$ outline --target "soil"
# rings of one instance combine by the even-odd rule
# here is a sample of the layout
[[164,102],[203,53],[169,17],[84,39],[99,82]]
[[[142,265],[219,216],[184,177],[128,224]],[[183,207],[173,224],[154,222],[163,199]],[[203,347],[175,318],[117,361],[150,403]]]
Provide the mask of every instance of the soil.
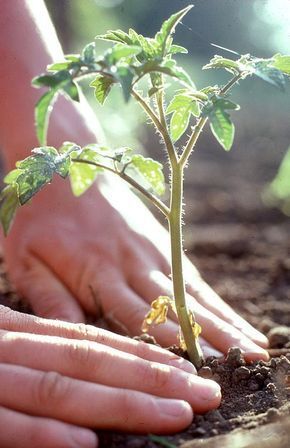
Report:
[[[225,155],[210,142],[205,142],[208,149],[197,155],[196,162],[187,175],[188,180],[186,186],[187,208],[186,218],[188,222],[185,238],[187,252],[208,283],[235,309],[257,328],[269,336],[271,361],[246,364],[237,348],[231,349],[224,361],[212,358],[207,360],[199,375],[216,380],[222,387],[223,399],[219,409],[202,415],[196,415],[190,427],[180,434],[161,437],[147,435],[141,436],[108,432],[99,433],[101,448],[216,447],[258,447],[261,440],[264,448],[290,447],[290,272],[290,240],[289,236],[290,218],[285,217],[279,210],[266,208],[260,198],[262,188],[271,177],[278,163],[272,155],[271,148],[263,152],[263,159],[256,156],[262,143],[258,141],[254,148],[245,149],[242,157],[237,149],[233,154]],[[18,309],[23,307],[6,282],[3,265],[0,280],[0,302]],[[242,434],[243,438],[227,440],[222,434]],[[256,438],[250,443],[247,438],[254,428]],[[212,184],[208,188],[208,179]]]

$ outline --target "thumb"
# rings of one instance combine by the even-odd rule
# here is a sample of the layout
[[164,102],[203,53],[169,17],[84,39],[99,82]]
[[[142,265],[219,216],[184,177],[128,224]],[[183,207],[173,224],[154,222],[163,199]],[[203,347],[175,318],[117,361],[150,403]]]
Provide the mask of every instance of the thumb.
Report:
[[68,289],[52,271],[52,270],[39,259],[33,258],[26,265],[26,269],[16,273],[11,273],[12,280],[17,290],[27,301],[31,306],[36,315],[48,318],[62,320],[72,322],[85,322],[85,316],[80,305]]

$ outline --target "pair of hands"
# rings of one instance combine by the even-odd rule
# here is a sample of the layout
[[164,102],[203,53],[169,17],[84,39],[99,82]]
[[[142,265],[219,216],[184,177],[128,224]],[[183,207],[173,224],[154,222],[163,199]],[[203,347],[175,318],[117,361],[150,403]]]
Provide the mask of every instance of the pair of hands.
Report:
[[[3,421],[14,421],[12,436],[8,427],[0,437],[4,437],[3,446],[17,446],[15,426],[21,428],[25,425],[30,447],[41,445],[45,447],[72,446],[96,446],[95,434],[82,429],[88,441],[78,445],[73,438],[82,427],[113,428],[141,432],[172,432],[180,430],[190,423],[193,411],[202,412],[218,406],[220,399],[219,387],[210,380],[204,380],[196,376],[192,367],[168,352],[90,327],[8,313],[3,309],[1,318],[0,363],[1,384],[5,386],[0,402]],[[167,233],[138,199],[121,184],[102,180],[97,190],[91,189],[80,199],[73,198],[67,185],[53,184],[36,196],[30,205],[21,209],[11,235],[5,243],[10,276],[18,291],[29,301],[38,316],[71,322],[85,322],[85,314],[96,314],[100,308],[113,327],[132,335],[139,334],[142,322],[152,300],[171,291]],[[236,314],[206,285],[190,262],[186,259],[185,264],[188,288],[188,299],[203,330],[202,346],[206,356],[223,354],[231,346],[239,346],[249,359],[266,358],[267,339]],[[170,319],[166,324],[154,329],[153,334],[162,345],[167,346],[176,343],[177,323]],[[54,426],[54,436],[46,436]],[[6,442],[13,436],[13,443]],[[67,423],[79,426],[74,428]]]

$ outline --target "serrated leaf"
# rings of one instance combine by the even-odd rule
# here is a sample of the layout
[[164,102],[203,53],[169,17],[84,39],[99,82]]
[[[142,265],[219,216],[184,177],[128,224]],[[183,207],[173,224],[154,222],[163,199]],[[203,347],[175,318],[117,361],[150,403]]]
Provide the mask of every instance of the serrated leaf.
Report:
[[178,24],[191,8],[193,8],[193,5],[190,5],[185,8],[172,15],[163,23],[161,28],[159,32],[156,34],[155,39],[157,43],[158,43],[161,50],[161,55],[164,56],[169,48],[167,48],[168,39],[170,35],[174,33],[176,25]]
[[218,141],[223,147],[226,151],[230,150],[233,142],[234,136],[234,131],[235,131],[233,123],[232,123],[229,115],[223,108],[215,107],[212,111],[209,116],[211,130]]
[[13,222],[17,209],[20,205],[19,203],[17,191],[17,186],[12,184],[6,187],[1,191],[0,198],[0,219],[1,223],[5,236],[7,236]]
[[158,56],[158,45],[157,45],[155,40],[150,38],[147,38],[140,34],[136,33],[136,31],[130,28],[129,32],[129,36],[132,40],[132,44],[140,46],[142,49],[142,53],[138,54],[137,59],[141,62],[151,60]]
[[128,102],[132,89],[132,84],[134,76],[128,65],[124,65],[120,66],[120,65],[116,67],[116,71],[115,75],[121,85],[125,101]]
[[173,113],[170,124],[170,134],[173,140],[176,141],[183,135],[187,128],[189,123],[190,117],[192,114],[197,117],[200,113],[198,102],[191,97],[184,94],[177,94],[173,99],[168,106],[166,113]]
[[236,61],[217,55],[215,55],[213,59],[211,59],[209,63],[204,66],[203,65],[203,69],[218,69],[220,68],[225,69],[235,74],[235,73],[239,73],[242,69],[238,61]]
[[37,137],[41,145],[46,145],[47,132],[49,119],[49,116],[52,110],[53,103],[54,103],[58,95],[58,89],[52,89],[45,93],[38,101],[35,106],[35,121],[36,131]]
[[273,67],[279,70],[285,74],[290,76],[290,56],[286,55],[282,55],[279,53],[275,55],[274,54],[273,61],[271,64]]
[[180,53],[187,54],[188,52],[188,50],[184,47],[177,45],[171,45],[169,50],[168,53],[169,54],[175,54]]
[[187,73],[182,67],[178,66],[175,60],[168,60],[166,61],[160,65],[160,71],[173,77],[177,78],[185,84],[186,86],[195,87],[193,82],[191,78]]
[[106,52],[105,58],[109,65],[111,65],[115,64],[122,59],[138,55],[142,50],[143,49],[139,46],[133,45],[129,45],[117,44]]
[[95,97],[100,104],[103,105],[109,93],[114,82],[113,78],[108,76],[98,75],[96,77],[90,84],[91,87],[94,87],[94,93]]
[[131,157],[130,168],[137,172],[137,174],[141,176],[144,179],[151,189],[159,195],[163,194],[165,190],[165,183],[162,164],[150,158],[146,158],[142,155],[136,154]]
[[268,60],[260,60],[254,63],[254,73],[256,76],[273,85],[280,90],[283,91],[285,90],[285,77],[281,71],[271,66],[271,62]]
[[105,34],[96,36],[96,39],[121,43],[131,44],[131,40],[128,34],[121,30],[108,30]]
[[[104,170],[99,167],[83,163],[72,161],[70,165],[70,181],[73,194],[78,197],[84,193],[94,182],[98,174]],[[101,161],[100,160],[98,153],[92,149],[84,148],[79,154],[78,152],[76,159],[84,160],[97,163]]]

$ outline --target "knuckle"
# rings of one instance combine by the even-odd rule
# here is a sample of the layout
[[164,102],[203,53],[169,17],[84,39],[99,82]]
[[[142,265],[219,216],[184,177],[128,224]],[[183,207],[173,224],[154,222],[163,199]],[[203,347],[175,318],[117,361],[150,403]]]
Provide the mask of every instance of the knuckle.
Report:
[[149,346],[150,345],[142,341],[141,341],[137,343],[135,347],[135,355],[140,358],[143,359],[147,359],[150,357],[151,351]]
[[65,347],[65,351],[69,361],[71,363],[79,365],[85,365],[90,363],[92,359],[92,351],[90,342],[86,340],[75,340],[71,342]]
[[37,405],[42,406],[53,406],[58,405],[63,402],[68,395],[69,397],[70,379],[56,372],[51,371],[49,372],[43,372],[40,374],[40,378],[38,382],[35,382],[34,391],[34,399]]
[[170,368],[164,365],[164,366],[159,365],[156,363],[151,363],[147,362],[143,368],[143,377],[146,384],[150,385],[153,390],[161,391],[168,386],[171,381]]

